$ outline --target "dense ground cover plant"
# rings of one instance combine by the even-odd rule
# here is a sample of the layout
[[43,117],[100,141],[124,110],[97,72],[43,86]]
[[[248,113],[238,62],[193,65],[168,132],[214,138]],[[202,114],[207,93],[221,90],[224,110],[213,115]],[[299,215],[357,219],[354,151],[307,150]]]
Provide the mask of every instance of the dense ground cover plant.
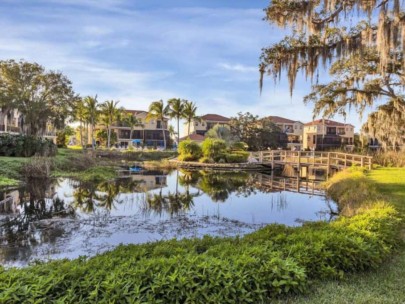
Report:
[[[92,303],[124,302],[141,303],[265,303],[268,299],[287,293],[300,293],[306,290],[309,281],[330,278],[340,278],[349,272],[376,268],[391,254],[399,242],[399,231],[401,223],[397,210],[385,202],[373,200],[364,196],[367,200],[350,216],[343,216],[331,223],[321,222],[307,223],[297,228],[280,225],[270,225],[249,235],[237,238],[217,238],[207,237],[200,239],[165,241],[140,245],[121,246],[114,250],[89,259],[82,258],[71,261],[65,260],[35,265],[22,269],[0,269],[0,302],[9,303],[35,302],[42,303],[54,302],[73,303],[83,302]],[[366,182],[362,179],[364,172],[354,170],[336,175],[336,186],[332,181],[327,185],[331,191],[337,186],[340,192],[347,184],[338,184],[348,178],[354,183],[366,183],[366,187],[374,187],[370,179]]]
[[0,156],[27,157],[35,155],[40,156],[54,156],[57,152],[57,148],[55,144],[50,140],[44,139],[37,137],[25,135],[18,135],[2,134],[0,137]]

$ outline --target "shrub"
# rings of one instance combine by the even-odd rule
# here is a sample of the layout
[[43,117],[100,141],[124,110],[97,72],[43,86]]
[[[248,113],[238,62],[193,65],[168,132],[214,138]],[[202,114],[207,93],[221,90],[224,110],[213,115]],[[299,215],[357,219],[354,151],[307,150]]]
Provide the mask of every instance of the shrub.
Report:
[[243,163],[247,162],[249,155],[249,153],[244,151],[233,151],[235,152],[225,154],[225,159],[227,163]]
[[30,160],[30,161],[25,163],[22,167],[21,172],[22,175],[27,178],[47,178],[51,176],[51,171],[54,165],[53,160],[49,158],[39,157],[35,157],[31,159]]
[[236,142],[231,145],[231,150],[242,151],[247,151],[248,147],[248,145],[246,143],[242,142]]
[[18,135],[2,134],[0,137],[0,156],[30,157],[34,155],[39,156],[52,156],[56,155],[57,149],[56,145],[52,141],[45,139],[24,135]]
[[396,151],[392,151],[388,152],[378,153],[377,154],[373,156],[373,162],[382,166],[389,167],[405,167],[405,151],[401,151],[395,152]]
[[206,157],[202,157],[199,161],[201,163],[214,163],[214,160],[210,158]]
[[180,143],[178,149],[179,154],[179,158],[178,159],[182,161],[197,161],[202,155],[202,151],[200,146],[195,142],[189,139],[188,139],[181,142]]
[[202,148],[203,156],[212,159],[217,163],[220,159],[224,159],[224,155],[226,151],[226,145],[225,141],[218,139],[208,138],[204,140],[202,144]]

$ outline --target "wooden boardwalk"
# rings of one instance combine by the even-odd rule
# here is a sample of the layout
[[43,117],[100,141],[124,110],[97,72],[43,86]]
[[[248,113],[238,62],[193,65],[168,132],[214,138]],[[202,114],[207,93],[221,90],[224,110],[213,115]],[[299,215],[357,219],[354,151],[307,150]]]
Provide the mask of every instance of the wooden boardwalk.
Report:
[[251,152],[250,157],[256,159],[257,163],[270,167],[273,169],[277,167],[284,167],[288,165],[298,169],[299,172],[302,167],[320,168],[326,170],[328,175],[330,174],[331,170],[335,170],[339,171],[352,166],[359,166],[371,169],[372,165],[372,157],[361,155],[336,152],[299,151],[273,150],[265,151]]
[[296,177],[295,178],[274,176],[273,174],[269,175],[264,174],[260,174],[257,178],[254,179],[254,184],[259,188],[265,191],[286,191],[300,193],[308,194],[318,196],[324,196],[324,189],[322,186],[323,181],[310,180],[306,180]]

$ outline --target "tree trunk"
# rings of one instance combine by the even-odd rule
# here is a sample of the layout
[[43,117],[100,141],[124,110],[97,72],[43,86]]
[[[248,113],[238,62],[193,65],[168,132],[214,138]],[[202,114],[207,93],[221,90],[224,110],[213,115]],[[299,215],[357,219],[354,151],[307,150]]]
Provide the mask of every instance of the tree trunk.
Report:
[[133,145],[133,138],[132,140],[133,134],[133,127],[131,127],[130,136],[130,141],[132,147]]
[[188,137],[190,135],[190,131],[191,121],[190,119],[188,122]]
[[112,127],[108,126],[107,137],[107,147],[109,150],[110,146],[110,142],[111,132],[111,128]]
[[91,135],[92,149],[95,150],[95,146],[94,133],[94,122],[92,119],[91,126]]
[[164,146],[164,150],[166,150],[166,138],[164,124],[164,120],[162,117],[162,126],[163,136]]
[[80,121],[80,142],[83,150],[84,147],[83,142],[83,130],[82,121]]
[[179,137],[180,139],[179,134],[179,126],[180,118],[178,118],[177,121],[177,132],[178,130],[177,135],[177,148],[179,144]]

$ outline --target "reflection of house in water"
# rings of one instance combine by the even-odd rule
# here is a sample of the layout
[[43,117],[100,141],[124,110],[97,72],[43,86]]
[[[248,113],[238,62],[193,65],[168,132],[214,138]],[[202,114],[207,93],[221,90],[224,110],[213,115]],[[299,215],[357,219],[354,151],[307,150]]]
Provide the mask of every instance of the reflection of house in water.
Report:
[[14,213],[18,213],[18,206],[17,208],[19,196],[19,191],[15,190],[12,190],[12,191],[0,193],[0,212],[1,214]]
[[34,182],[30,184],[30,188],[0,192],[0,214],[6,214],[11,213],[15,214],[20,212],[19,206],[24,202],[36,201],[41,200],[52,199],[55,195],[55,184],[46,184]]
[[151,170],[153,171],[146,171],[134,174],[131,174],[131,179],[134,181],[139,182],[139,188],[143,190],[144,191],[146,191],[167,187],[167,174],[164,173],[166,172],[160,171],[155,171]]

